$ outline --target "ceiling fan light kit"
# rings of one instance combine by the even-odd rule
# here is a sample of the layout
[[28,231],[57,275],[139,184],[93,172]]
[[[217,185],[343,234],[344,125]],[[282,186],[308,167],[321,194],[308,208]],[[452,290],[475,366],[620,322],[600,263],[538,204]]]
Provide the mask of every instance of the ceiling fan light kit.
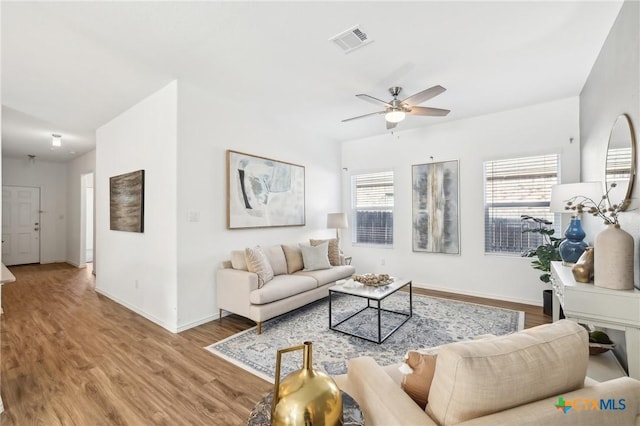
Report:
[[444,109],[415,106],[430,99],[442,93],[447,89],[438,85],[417,93],[403,100],[396,99],[402,89],[398,86],[390,87],[389,91],[393,97],[392,101],[387,102],[366,94],[358,94],[357,97],[361,99],[375,104],[384,106],[385,110],[354,117],[342,120],[344,122],[375,115],[385,114],[386,128],[391,129],[404,119],[407,114],[411,115],[426,116],[445,116],[451,111]]
[[393,123],[397,123],[403,121],[406,115],[405,112],[400,109],[392,109],[386,113],[385,116],[386,121]]

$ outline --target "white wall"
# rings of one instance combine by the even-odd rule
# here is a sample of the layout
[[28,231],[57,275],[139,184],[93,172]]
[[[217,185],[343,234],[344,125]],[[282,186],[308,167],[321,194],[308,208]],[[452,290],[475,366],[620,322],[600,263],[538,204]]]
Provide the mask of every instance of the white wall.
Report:
[[66,261],[75,266],[80,266],[83,264],[81,251],[82,245],[81,238],[82,214],[82,204],[84,199],[81,182],[82,175],[95,171],[96,155],[96,151],[94,150],[67,163],[67,198],[68,202],[67,223],[67,231],[66,248],[67,256]]
[[67,258],[66,254],[67,222],[66,218],[67,212],[67,169],[66,164],[62,163],[47,162],[36,159],[31,162],[26,156],[22,158],[12,158],[2,157],[2,185],[8,185],[34,187],[40,187],[41,213],[40,239],[41,245],[40,259],[41,263],[64,262]]
[[[326,229],[326,213],[340,210],[340,149],[338,143],[316,136],[311,129],[298,129],[294,122],[273,122],[264,114],[247,114],[246,105],[236,105],[228,99],[222,99],[190,82],[179,81],[178,209],[178,328],[183,329],[218,317],[215,295],[215,272],[222,261],[228,259],[230,250],[257,245],[267,245],[285,242],[301,242],[311,237],[330,237],[336,231]],[[306,183],[306,226],[237,230],[226,230],[226,149],[243,152],[301,165],[305,167]],[[188,222],[188,212],[197,212],[200,218],[198,222]]]
[[[625,1],[597,60],[593,67],[580,96],[580,122],[582,150],[582,181],[604,181],[604,170],[609,133],[617,116],[623,113],[629,114],[635,129],[636,144],[640,143],[640,31],[640,4],[636,1]],[[621,227],[632,235],[635,241],[635,284],[639,289],[640,271],[638,260],[640,249],[640,215],[638,198],[640,193],[639,178],[638,174],[634,184],[632,210],[620,215]],[[617,343],[616,352],[624,367],[626,364],[626,350],[623,332],[607,330],[612,340]],[[598,220],[584,219],[587,236],[593,238],[605,226]],[[636,146],[636,162],[640,161],[640,146]]]
[[[177,273],[176,215],[177,101],[177,84],[175,81],[137,104],[97,130],[96,169],[96,258],[97,265],[96,290],[102,293],[166,328],[175,332],[177,306],[176,297]],[[145,170],[144,234],[109,230],[109,177],[141,169]]]
[[[580,126],[582,137],[582,181],[604,181],[604,172],[608,140],[611,129],[618,115],[625,113],[630,116],[635,129],[636,144],[640,143],[640,31],[640,4],[636,1],[626,1],[593,67],[580,96]],[[637,173],[632,196],[634,200],[630,211],[619,216],[622,228],[633,235],[636,241],[636,252],[640,254],[640,215],[638,210],[640,189],[640,173]],[[602,221],[585,218],[585,228],[589,236],[594,236],[603,228]],[[639,289],[640,272],[637,255],[636,259],[635,272],[635,284]],[[636,161],[638,165],[640,153],[640,144],[636,151]]]
[[[547,288],[538,280],[539,273],[530,267],[531,258],[484,255],[483,168],[483,161],[552,153],[561,154],[562,181],[567,182],[579,181],[579,149],[578,98],[570,98],[494,114],[440,124],[418,129],[344,143],[342,150],[342,166],[349,170],[343,173],[343,208],[349,212],[350,175],[365,171],[393,168],[395,181],[394,236],[394,249],[353,246],[348,242],[342,245],[348,255],[353,255],[353,262],[359,272],[384,272],[412,279],[416,285],[462,293],[541,305],[541,290]],[[460,184],[460,219],[461,255],[450,255],[412,252],[412,231],[411,165],[431,162],[436,161],[459,160]],[[344,235],[349,240],[348,231]]]

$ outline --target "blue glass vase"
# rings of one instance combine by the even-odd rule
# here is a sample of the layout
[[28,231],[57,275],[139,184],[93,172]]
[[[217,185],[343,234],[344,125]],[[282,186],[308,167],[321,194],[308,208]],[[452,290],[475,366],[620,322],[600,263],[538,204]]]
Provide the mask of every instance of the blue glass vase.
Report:
[[576,263],[585,250],[589,245],[583,241],[586,235],[582,227],[580,218],[572,218],[569,225],[564,234],[566,238],[560,245],[559,248],[560,256],[565,263]]

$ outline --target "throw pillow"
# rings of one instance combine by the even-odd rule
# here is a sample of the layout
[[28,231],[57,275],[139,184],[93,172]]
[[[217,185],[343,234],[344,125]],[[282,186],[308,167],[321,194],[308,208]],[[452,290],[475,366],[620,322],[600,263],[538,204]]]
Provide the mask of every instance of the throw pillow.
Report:
[[246,256],[244,250],[233,250],[231,253],[231,262],[233,269],[247,271],[248,269],[246,261]]
[[266,249],[265,253],[271,266],[273,270],[274,275],[278,275],[287,274],[287,262],[281,245],[276,245]]
[[340,266],[341,264],[339,244],[339,240],[336,238],[332,239],[320,240],[310,239],[310,246],[317,246],[325,242],[328,242],[328,255],[329,261],[332,266]]
[[301,244],[299,245],[302,253],[304,267],[304,271],[311,271],[331,268],[328,257],[328,243],[326,242],[316,246]]
[[266,256],[260,246],[257,246],[253,248],[246,248],[245,251],[248,270],[257,274],[258,276],[258,288],[261,288],[274,277],[273,270]]
[[302,254],[300,249],[298,245],[281,245],[286,259],[287,267],[287,273],[290,274],[302,270],[304,266],[303,261]]
[[413,351],[409,351],[406,356],[405,363],[400,369],[402,373],[408,373],[403,378],[401,385],[403,390],[424,410],[428,402],[429,393],[435,370],[437,354],[425,354]]

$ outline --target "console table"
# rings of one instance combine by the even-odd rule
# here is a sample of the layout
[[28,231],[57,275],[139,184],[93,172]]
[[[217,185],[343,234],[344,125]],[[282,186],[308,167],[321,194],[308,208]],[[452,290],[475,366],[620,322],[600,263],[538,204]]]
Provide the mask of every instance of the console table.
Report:
[[562,306],[566,318],[579,322],[605,328],[625,331],[625,336],[628,370],[630,378],[640,379],[640,293],[639,289],[627,290],[613,290],[594,286],[593,284],[579,283],[575,281],[570,267],[563,266],[561,262],[552,262],[551,269],[551,281],[554,291],[554,298],[557,303],[553,303],[553,320],[557,321],[559,317],[559,306]]

